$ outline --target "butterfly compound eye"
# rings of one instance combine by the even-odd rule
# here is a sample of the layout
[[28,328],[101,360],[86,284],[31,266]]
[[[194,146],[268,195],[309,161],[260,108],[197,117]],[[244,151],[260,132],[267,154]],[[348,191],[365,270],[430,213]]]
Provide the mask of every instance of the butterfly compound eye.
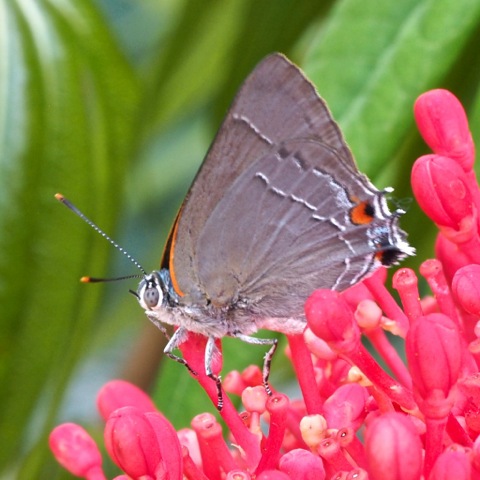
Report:
[[158,286],[159,285],[157,285],[146,288],[143,294],[143,300],[147,307],[152,308],[154,308],[160,303],[162,295]]
[[158,278],[154,275],[150,275],[152,276],[145,277],[140,284],[137,295],[140,302],[143,308],[150,310],[155,309],[162,304],[163,300],[163,294]]

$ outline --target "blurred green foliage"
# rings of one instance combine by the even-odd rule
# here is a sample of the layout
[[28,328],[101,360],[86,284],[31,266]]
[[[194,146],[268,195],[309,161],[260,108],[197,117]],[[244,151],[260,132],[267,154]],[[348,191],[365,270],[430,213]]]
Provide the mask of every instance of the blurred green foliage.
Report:
[[[238,86],[255,64],[270,51],[282,51],[302,66],[332,108],[362,169],[380,186],[393,185],[398,199],[410,197],[409,170],[416,155],[427,151],[416,134],[411,111],[415,97],[429,88],[449,87],[463,102],[472,120],[472,130],[478,144],[480,127],[479,79],[480,3],[476,0],[407,0],[392,2],[345,0],[314,2],[307,0],[222,0],[197,2],[186,0],[0,0],[0,389],[0,478],[70,478],[54,464],[47,448],[48,431],[60,420],[79,418],[95,432],[94,387],[103,380],[125,373],[147,386],[156,371],[160,347],[141,364],[143,348],[136,339],[153,336],[136,302],[126,291],[134,285],[84,286],[76,281],[81,275],[110,276],[132,273],[133,266],[81,221],[54,201],[53,194],[60,190],[150,270],[157,266],[170,223]],[[167,361],[155,385],[157,403],[177,427],[187,426],[191,416],[205,409],[214,410],[181,366]],[[422,260],[432,254],[433,230],[414,204],[402,222]],[[227,341],[225,371],[260,361],[263,351]]]

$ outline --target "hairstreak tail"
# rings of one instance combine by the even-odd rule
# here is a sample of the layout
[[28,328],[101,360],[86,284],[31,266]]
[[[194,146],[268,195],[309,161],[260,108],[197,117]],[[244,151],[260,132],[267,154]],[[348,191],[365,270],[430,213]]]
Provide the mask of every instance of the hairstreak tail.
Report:
[[[328,288],[340,291],[359,282],[382,265],[391,265],[414,253],[398,223],[402,211],[389,212],[385,195],[392,190],[380,191],[359,171],[338,127],[324,102],[300,70],[281,54],[272,54],[264,59],[252,72],[241,87],[178,213],[164,252],[160,270],[144,274],[137,291],[137,296],[149,319],[164,331],[163,323],[177,327],[164,350],[167,355],[185,364],[184,360],[172,353],[193,331],[208,337],[205,362],[206,372],[217,384],[219,410],[223,403],[220,379],[211,371],[216,339],[231,335],[249,343],[271,346],[265,358],[263,374],[267,393],[270,362],[276,347],[276,340],[251,337],[258,329],[268,329],[289,334],[302,333],[306,325],[303,306],[310,293],[319,288]],[[76,210],[68,201],[58,195],[69,207]]]

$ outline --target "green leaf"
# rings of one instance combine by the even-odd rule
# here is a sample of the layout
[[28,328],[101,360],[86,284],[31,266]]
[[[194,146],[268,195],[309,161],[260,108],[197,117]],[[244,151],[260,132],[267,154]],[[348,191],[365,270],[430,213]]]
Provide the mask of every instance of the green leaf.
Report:
[[[0,143],[0,300],[2,305],[0,379],[3,394],[0,399],[0,469],[12,463],[24,440],[35,441],[50,429],[71,372],[92,330],[95,303],[100,291],[88,303],[83,301],[76,284],[82,274],[94,270],[100,274],[106,266],[106,245],[98,246],[91,240],[96,234],[55,201],[53,196],[59,189],[92,213],[107,229],[113,225],[112,204],[122,171],[126,167],[131,145],[131,126],[128,121],[135,107],[138,87],[134,75],[118,50],[102,20],[90,2],[45,1],[41,2],[0,2]],[[26,429],[36,409],[35,434],[27,433]]]
[[213,94],[216,98],[213,108],[217,116],[215,124],[220,122],[238,87],[248,73],[261,58],[271,52],[288,50],[308,24],[325,11],[328,1],[320,8],[316,3],[306,1],[278,0],[274,2],[259,2],[255,0],[232,0],[225,2],[216,0],[203,3],[187,2],[179,19],[169,38],[162,46],[152,72],[150,95],[145,97],[144,113],[154,117],[150,123],[158,128],[163,127],[168,119],[186,117],[191,110],[203,105]]
[[[439,86],[444,81],[479,24],[480,16],[480,4],[475,0],[463,0],[457,1],[407,0],[400,2],[387,2],[346,0],[338,3],[320,40],[312,49],[305,63],[306,70],[311,76],[329,103],[360,165],[369,175],[374,176],[397,153],[413,123],[412,107],[417,96],[425,90]],[[475,65],[462,65],[468,69]]]

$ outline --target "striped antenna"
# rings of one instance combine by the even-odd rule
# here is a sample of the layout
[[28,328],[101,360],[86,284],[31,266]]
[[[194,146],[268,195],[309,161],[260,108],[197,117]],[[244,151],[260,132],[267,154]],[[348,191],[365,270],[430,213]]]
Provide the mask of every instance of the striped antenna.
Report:
[[[126,251],[112,239],[101,229],[96,224],[83,214],[80,210],[61,194],[55,194],[55,198],[66,206],[97,232],[114,246],[119,251],[123,254],[145,275],[147,275],[147,273],[143,267]],[[133,275],[131,276],[123,277],[112,279],[101,279],[90,277],[82,277],[81,281],[85,283],[99,282],[119,280],[130,278],[138,278],[140,275]]]

